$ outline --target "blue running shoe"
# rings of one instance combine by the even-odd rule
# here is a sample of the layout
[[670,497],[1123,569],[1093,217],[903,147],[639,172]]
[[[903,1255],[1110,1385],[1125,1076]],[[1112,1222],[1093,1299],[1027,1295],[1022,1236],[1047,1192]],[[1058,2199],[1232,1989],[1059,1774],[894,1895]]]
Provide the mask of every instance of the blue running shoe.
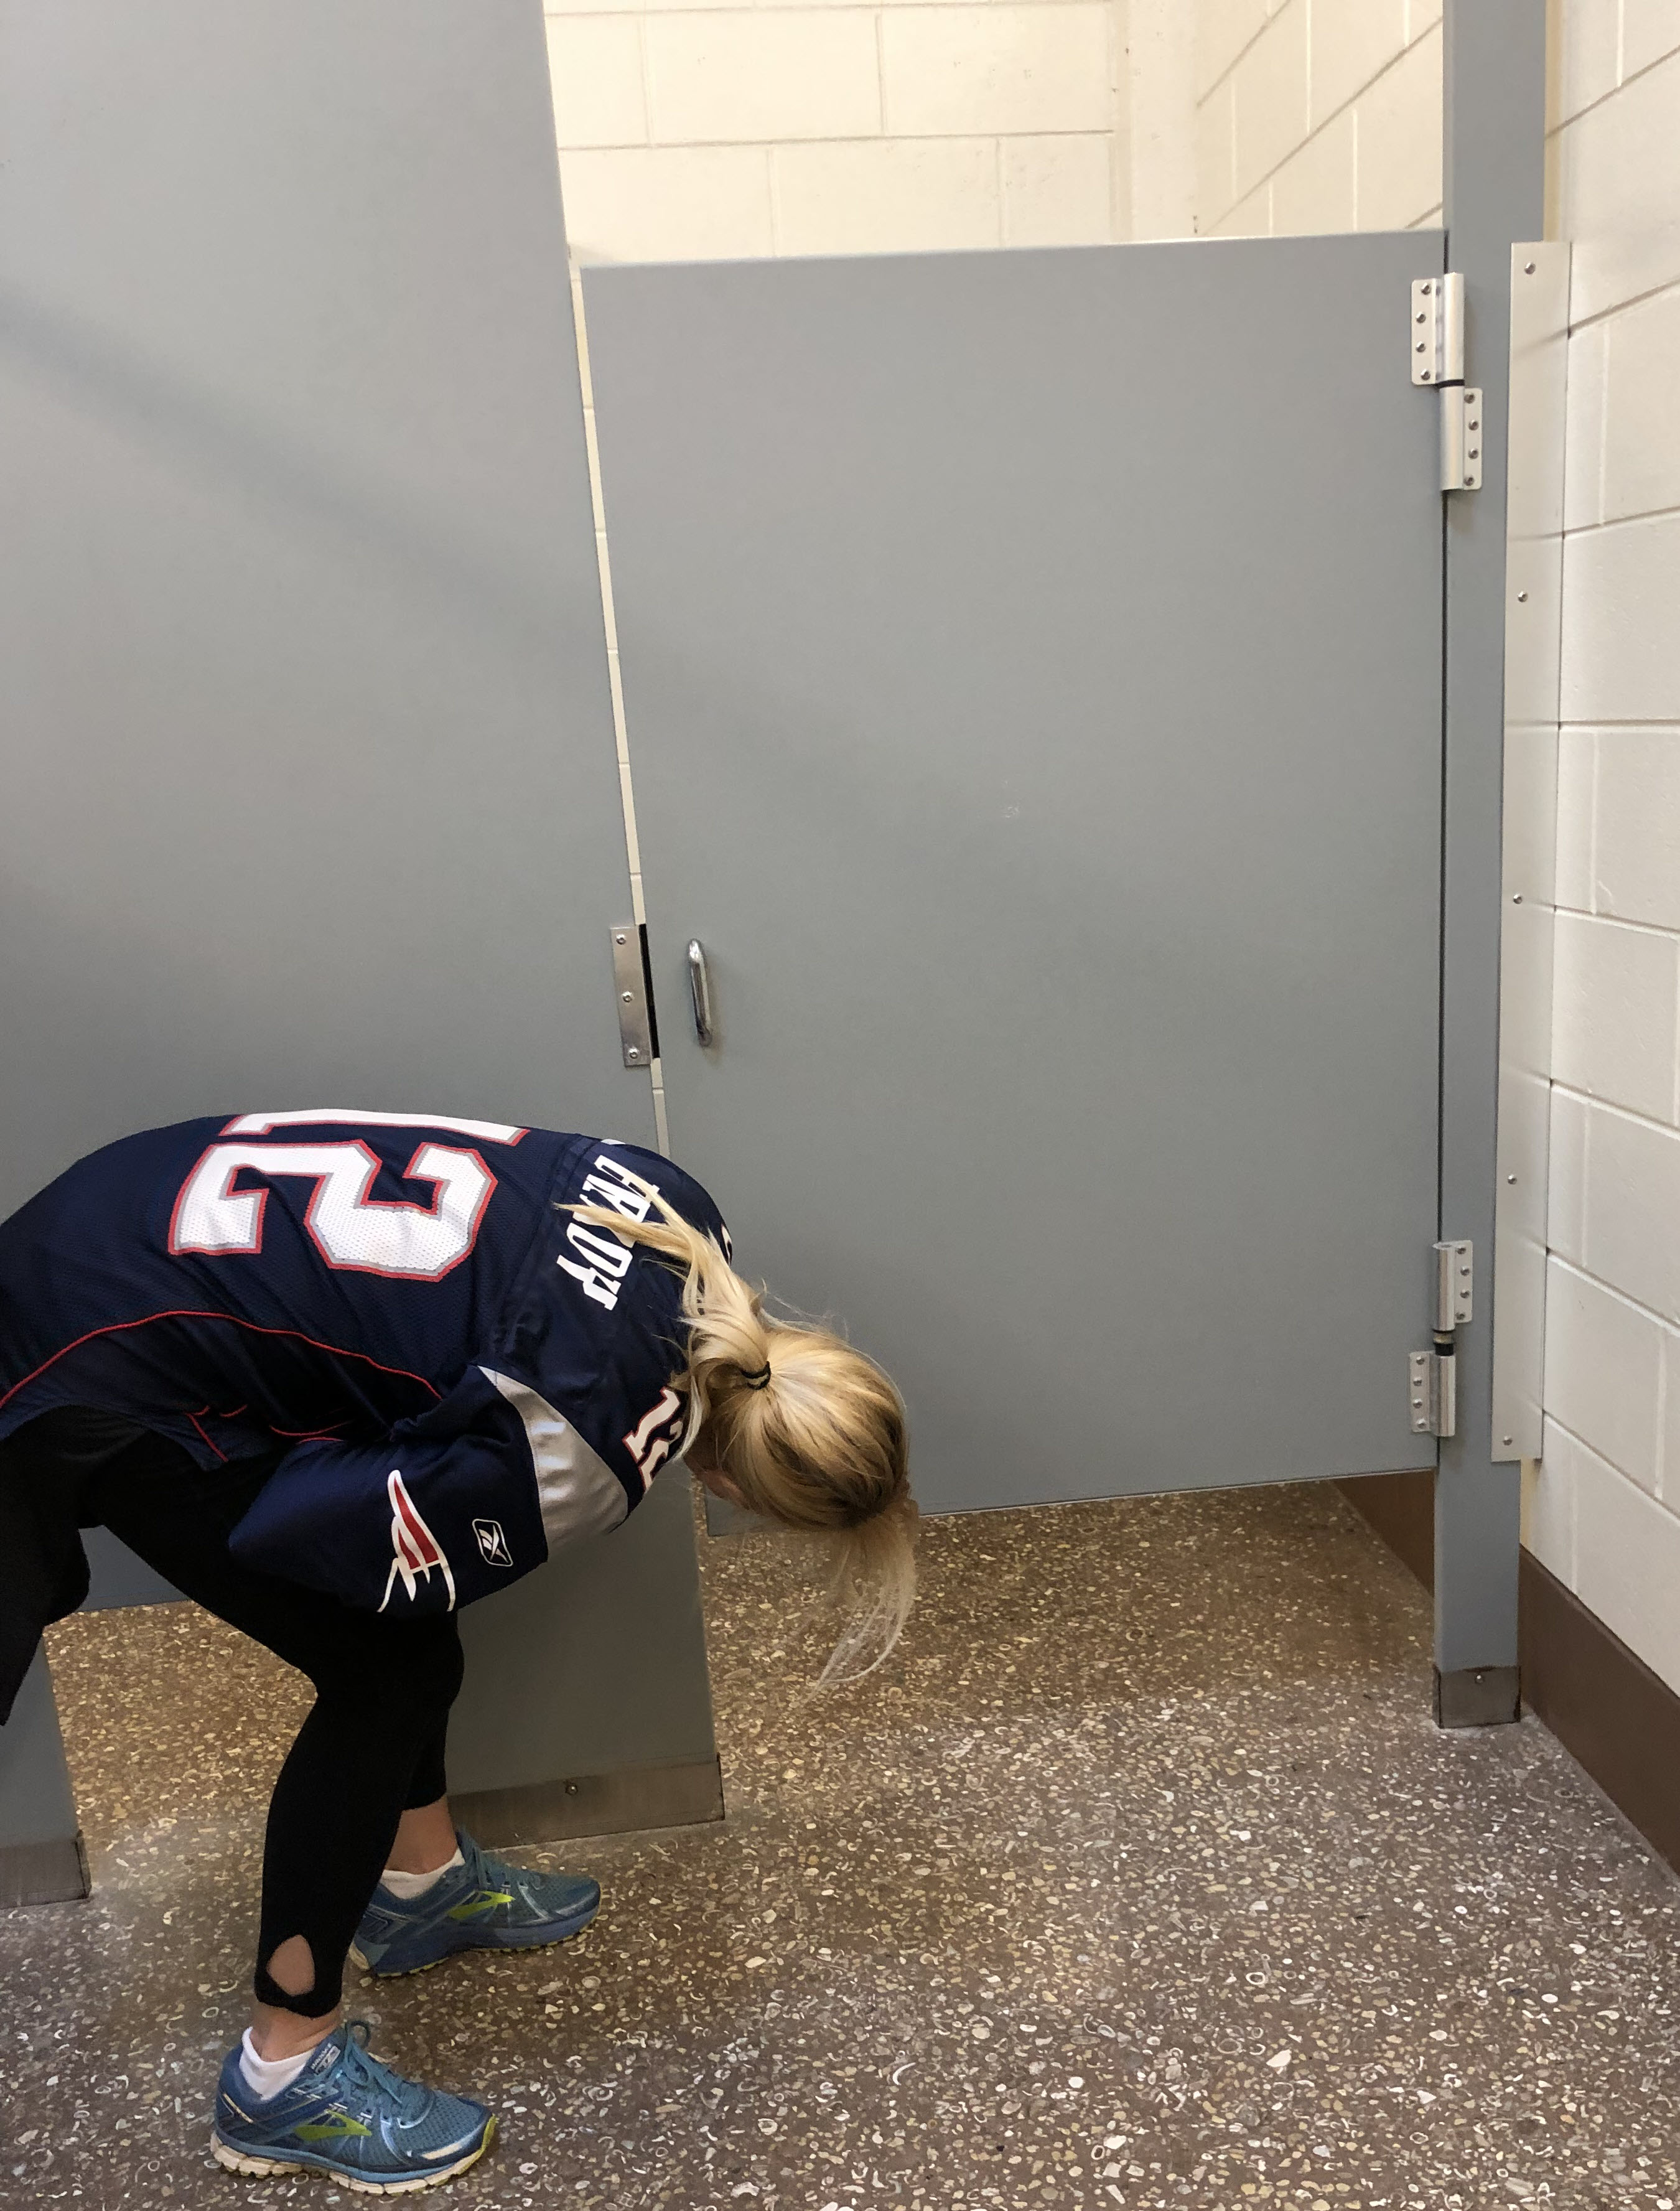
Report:
[[317,2171],[352,2191],[396,2195],[425,2190],[449,2180],[478,2161],[493,2137],[497,2121],[483,2105],[432,2090],[398,2075],[369,2052],[367,2023],[358,2019],[324,2039],[295,2081],[269,2099],[257,2099],[245,2083],[237,2044],[223,2062],[210,2146],[217,2162],[233,2172],[262,2178]]
[[600,1904],[600,1886],[590,1878],[527,1871],[487,1855],[464,1832],[456,1831],[463,1864],[449,1869],[425,1893],[413,1899],[397,1899],[381,1883],[360,1923],[350,1955],[363,1970],[380,1978],[407,1974],[434,1966],[456,1952],[470,1948],[521,1949],[549,1946],[580,1931],[595,1916]]

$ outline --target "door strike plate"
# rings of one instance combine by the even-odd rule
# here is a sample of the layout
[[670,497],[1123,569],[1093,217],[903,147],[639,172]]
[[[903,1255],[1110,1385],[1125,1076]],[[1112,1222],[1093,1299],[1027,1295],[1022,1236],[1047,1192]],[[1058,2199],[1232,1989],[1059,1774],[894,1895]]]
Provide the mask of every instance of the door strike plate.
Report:
[[610,931],[612,966],[624,1064],[628,1069],[650,1067],[654,1053],[640,927],[634,921],[613,925]]

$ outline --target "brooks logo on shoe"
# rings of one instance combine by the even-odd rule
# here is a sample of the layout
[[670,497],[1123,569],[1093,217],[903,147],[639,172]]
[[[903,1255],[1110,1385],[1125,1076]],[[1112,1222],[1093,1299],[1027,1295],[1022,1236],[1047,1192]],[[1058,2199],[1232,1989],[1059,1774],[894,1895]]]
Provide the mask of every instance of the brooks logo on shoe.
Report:
[[341,2111],[323,2120],[299,2124],[293,2130],[300,2140],[311,2141],[329,2141],[359,2136],[370,2137],[372,2131],[369,2127]]
[[515,1900],[511,1893],[486,1890],[480,1890],[472,1897],[452,1907],[447,1916],[453,1920],[467,1920],[504,1905],[511,1905]]

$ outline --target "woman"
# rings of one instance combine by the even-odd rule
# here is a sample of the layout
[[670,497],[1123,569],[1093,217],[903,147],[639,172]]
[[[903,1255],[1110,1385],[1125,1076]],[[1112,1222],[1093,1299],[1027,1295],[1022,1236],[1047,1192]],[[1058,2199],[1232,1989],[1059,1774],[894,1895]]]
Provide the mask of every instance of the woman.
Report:
[[456,1118],[323,1111],[242,1115],[140,1133],[82,1160],[0,1227],[0,1719],[47,1624],[79,1604],[88,1585],[79,1530],[104,1524],[178,1589],[306,1674],[317,1698],[279,1775],[269,1812],[251,2026],[221,2068],[212,2147],[221,2164],[251,2175],[316,2169],[362,2190],[399,2193],[450,2179],[482,2155],[495,2127],[485,2106],[405,2081],[370,2055],[362,2023],[341,2021],[341,1973],[347,1953],[376,1976],[417,1971],[462,1948],[541,1947],[585,1926],[600,1900],[593,1881],[529,1873],[488,1857],[452,1824],[444,1788],[444,1729],[462,1671],[455,1611],[540,1564],[557,1545],[618,1525],[664,1466],[682,1457],[709,1489],[785,1526],[832,1537],[852,1614],[828,1675],[879,1662],[897,1638],[913,1595],[913,1531],[902,1403],[885,1375],[831,1333],[773,1320],[730,1264],[728,1233],[709,1195],[664,1158],[612,1142]]

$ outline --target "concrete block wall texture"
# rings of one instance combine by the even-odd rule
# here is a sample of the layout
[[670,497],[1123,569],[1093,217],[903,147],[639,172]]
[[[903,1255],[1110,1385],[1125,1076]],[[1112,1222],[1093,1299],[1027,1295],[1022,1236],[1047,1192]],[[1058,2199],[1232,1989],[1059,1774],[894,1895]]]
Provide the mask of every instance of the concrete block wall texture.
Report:
[[1544,1459],[1526,1477],[1526,1541],[1541,1560],[1670,1685],[1680,1690],[1680,7],[1672,0],[1552,0],[1549,27],[1549,228],[1574,242],[1566,446],[1550,1243]]
[[1399,227],[1437,219],[1441,196],[1441,0],[764,0],[756,7],[694,5],[694,0],[568,0],[548,9],[549,47],[570,235],[579,257],[638,260],[1092,243],[1127,238]]
[[889,0],[874,6],[815,0],[769,0],[757,7],[698,7],[676,0],[573,0],[547,15],[563,185],[572,248],[582,258],[675,259],[1103,242],[1123,233],[1122,6],[1115,0]]
[[1194,85],[1197,229],[1212,236],[1278,235],[1362,229],[1397,229],[1437,223],[1441,206],[1441,0],[1202,0],[1198,14]]

